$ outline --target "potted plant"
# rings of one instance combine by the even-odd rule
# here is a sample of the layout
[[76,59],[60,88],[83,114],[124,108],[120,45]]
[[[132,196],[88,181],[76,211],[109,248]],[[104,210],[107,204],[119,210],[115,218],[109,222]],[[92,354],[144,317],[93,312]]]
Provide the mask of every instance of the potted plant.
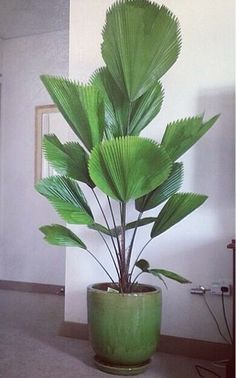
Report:
[[[150,267],[148,261],[141,256],[149,242],[176,224],[205,202],[207,196],[198,194],[179,192],[183,177],[183,164],[177,160],[209,130],[216,121],[218,115],[205,122],[202,115],[175,121],[168,125],[160,142],[139,136],[141,132],[154,118],[160,110],[164,95],[160,79],[176,61],[180,51],[181,42],[180,27],[177,19],[167,8],[145,0],[120,0],[108,9],[103,33],[102,54],[105,65],[92,74],[89,83],[83,84],[63,78],[44,75],[41,78],[54,102],[78,138],[78,142],[61,143],[55,134],[44,136],[43,147],[46,158],[58,174],[40,181],[36,186],[37,191],[48,199],[67,224],[87,225],[92,232],[98,232],[103,240],[106,249],[105,256],[109,255],[117,273],[114,278],[106,267],[75,233],[66,227],[56,224],[41,227],[45,240],[54,245],[79,247],[92,256],[108,276],[108,282],[91,285],[88,289],[88,313],[91,341],[96,354],[95,361],[99,368],[110,373],[128,375],[140,373],[145,369],[158,344],[161,314],[161,289],[140,283],[138,278],[144,273],[153,275],[166,285],[165,278],[171,279],[183,284],[191,282],[176,273],[159,268]],[[92,212],[92,204],[88,204],[79,182],[86,184],[93,194],[104,218],[104,224],[97,223]],[[135,237],[140,227],[151,224],[150,239],[140,251],[135,249]],[[136,218],[130,223],[126,218],[133,200],[137,214]],[[156,217],[144,216],[147,211],[162,205]],[[101,194],[107,197],[107,209],[103,208],[100,201]],[[118,208],[118,216],[115,212],[115,204]]]

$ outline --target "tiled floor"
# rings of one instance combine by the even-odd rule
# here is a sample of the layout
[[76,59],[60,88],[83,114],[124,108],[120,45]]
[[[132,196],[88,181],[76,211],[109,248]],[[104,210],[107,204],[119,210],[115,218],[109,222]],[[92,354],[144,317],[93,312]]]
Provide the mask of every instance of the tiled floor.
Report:
[[[63,320],[63,312],[64,298],[56,295],[35,294],[4,290],[0,290],[0,378],[74,378],[115,377],[97,370],[93,364],[93,353],[87,341],[66,338],[58,336],[57,333],[60,325]],[[138,377],[147,378],[190,378],[199,377],[195,369],[195,364],[199,363],[205,367],[212,368],[208,362],[160,353],[157,353],[154,357],[151,365],[149,369]],[[219,374],[223,377],[223,372]],[[207,378],[212,375],[206,375]]]

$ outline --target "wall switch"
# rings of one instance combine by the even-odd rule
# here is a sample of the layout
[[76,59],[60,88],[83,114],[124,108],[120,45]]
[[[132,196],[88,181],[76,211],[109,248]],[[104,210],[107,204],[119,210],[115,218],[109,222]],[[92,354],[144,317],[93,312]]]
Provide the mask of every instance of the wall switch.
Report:
[[223,280],[218,280],[220,281],[213,282],[211,285],[211,291],[210,291],[212,295],[222,295],[222,291],[226,296],[230,296],[231,292],[231,285],[227,282]]

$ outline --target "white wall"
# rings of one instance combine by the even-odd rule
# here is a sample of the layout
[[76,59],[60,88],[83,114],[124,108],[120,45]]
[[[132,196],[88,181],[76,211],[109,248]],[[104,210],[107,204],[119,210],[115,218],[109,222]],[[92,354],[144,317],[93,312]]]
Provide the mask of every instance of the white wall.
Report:
[[[197,114],[206,110],[206,117],[221,113],[220,122],[184,157],[185,169],[185,179],[183,190],[209,194],[209,200],[202,208],[152,242],[143,257],[148,259],[152,265],[176,271],[192,280],[192,286],[200,284],[208,286],[212,282],[221,278],[232,280],[232,254],[226,249],[226,245],[234,236],[234,189],[233,185],[234,165],[234,58],[233,1],[215,0],[182,1],[166,0],[159,2],[166,4],[180,19],[183,37],[183,47],[179,60],[162,81],[165,89],[165,101],[160,114],[145,131],[144,135],[153,137],[158,140],[168,122],[179,118]],[[107,7],[114,2],[110,0],[86,0],[71,0],[70,45],[70,77],[85,81],[95,69],[103,64],[100,52],[101,32]],[[168,292],[163,288],[163,311],[162,334],[216,341],[222,341],[201,297],[190,295],[190,285],[183,286],[170,282]],[[68,248],[66,255],[66,295],[65,320],[77,322],[86,322],[86,285],[106,279],[102,272],[83,251]],[[102,244],[82,228],[79,234],[82,239],[87,241],[98,257],[106,254]],[[219,297],[209,297],[210,302],[224,327]],[[138,251],[148,237],[145,228],[141,228],[136,245]],[[144,277],[144,281],[156,284],[155,279]]]
[[65,270],[65,252],[64,248],[51,247],[44,242],[41,232],[37,229],[40,225],[58,222],[58,217],[45,199],[34,190],[35,125],[34,120],[35,106],[52,103],[38,76],[43,73],[68,75],[68,62],[69,40],[68,30],[20,38],[4,40],[3,45],[2,115],[1,152],[1,226],[0,279],[55,284],[64,284]]
[[0,74],[2,74],[2,62],[3,48],[3,42],[1,38],[0,41]]

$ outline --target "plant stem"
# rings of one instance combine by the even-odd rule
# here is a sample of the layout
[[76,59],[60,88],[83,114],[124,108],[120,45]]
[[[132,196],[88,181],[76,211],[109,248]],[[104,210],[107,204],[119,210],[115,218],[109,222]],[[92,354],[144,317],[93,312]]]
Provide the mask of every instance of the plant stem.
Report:
[[110,210],[113,223],[114,226],[115,236],[116,234],[117,246],[120,253],[121,248],[119,238],[119,236],[117,232],[117,228],[114,215],[111,203],[109,196],[107,196],[107,198]]
[[140,275],[144,273],[142,270],[141,272],[139,272],[133,281],[130,286],[130,290],[131,292],[132,288]]
[[126,213],[126,204],[127,203],[123,202],[121,204],[121,249],[120,253],[121,261],[121,288],[122,292],[126,292],[127,291],[128,283],[128,273],[126,261],[126,252],[125,247],[126,243],[125,236]]
[[109,225],[108,221],[105,214],[100,202],[96,193],[93,188],[92,190],[97,202],[100,209],[104,218],[106,225],[110,233],[111,240],[113,245],[114,249],[116,252],[117,254],[117,251],[113,238],[110,226]]
[[130,273],[130,281],[135,267],[135,265],[136,263],[143,252],[144,250],[147,246],[152,240],[152,238],[148,240],[139,253],[134,263]]
[[[140,212],[137,220],[135,226],[131,241],[128,251],[127,263],[128,269],[129,270],[130,263],[132,252],[133,247],[135,238],[137,231],[138,227],[138,223],[141,218],[143,214],[143,212]],[[131,279],[131,276],[130,277]]]
[[106,269],[102,264],[92,252],[87,249],[86,250],[96,261],[102,268],[108,276],[113,283],[115,284],[114,280],[113,279],[109,273]]
[[129,105],[128,114],[127,124],[126,135],[130,135],[130,131],[129,129],[130,125],[130,121],[132,108],[132,103],[133,102],[129,101]]
[[113,245],[114,250],[116,255],[118,265],[120,270],[121,270],[121,264],[118,251],[117,250],[115,243],[113,239],[112,232],[105,214],[98,197],[94,189],[92,189],[92,190],[97,202],[100,209],[104,218],[106,225],[110,233],[111,241]]
[[119,282],[120,276],[119,272],[117,266],[117,265],[115,261],[114,257],[110,248],[105,238],[101,232],[99,230],[98,232],[99,234],[103,240],[108,250],[114,265],[117,273],[118,279]]

